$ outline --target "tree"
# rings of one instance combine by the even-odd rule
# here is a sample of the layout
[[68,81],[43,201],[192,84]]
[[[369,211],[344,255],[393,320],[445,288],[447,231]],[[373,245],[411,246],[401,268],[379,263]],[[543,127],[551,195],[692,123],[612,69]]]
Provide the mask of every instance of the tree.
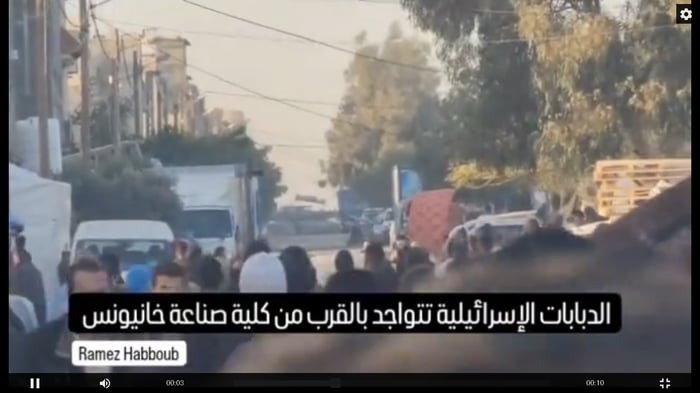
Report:
[[629,21],[620,21],[602,12],[599,1],[571,2],[580,6],[570,12],[552,12],[551,1],[537,0],[519,3],[521,36],[532,42],[536,60],[535,84],[546,100],[540,114],[542,130],[537,147],[539,181],[549,189],[563,194],[577,191],[579,185],[590,176],[592,165],[599,159],[630,156],[653,157],[678,155],[690,136],[690,32],[675,28],[669,11],[673,8],[673,1],[656,1],[640,2],[631,12],[637,16]]
[[275,209],[275,198],[286,192],[286,188],[281,184],[282,170],[269,160],[268,155],[271,148],[257,146],[246,134],[245,127],[215,135],[197,136],[186,133],[174,132],[170,130],[162,131],[144,142],[142,146],[144,153],[157,159],[165,165],[182,166],[213,165],[220,165],[242,163],[248,164],[254,169],[262,170],[263,174],[260,183],[260,190],[263,200],[263,209],[267,216],[273,213]]
[[172,189],[173,185],[169,178],[150,172],[146,163],[132,160],[116,158],[102,163],[96,170],[87,171],[80,166],[66,168],[62,176],[64,180],[72,185],[72,195],[73,217],[76,223],[87,220],[132,219],[158,220],[168,222],[173,228],[177,225],[181,208],[179,199]]
[[626,19],[605,14],[600,0],[527,0],[519,1],[401,0],[417,25],[436,34],[439,41],[439,56],[446,65],[453,87],[442,105],[447,121],[443,142],[452,147],[449,154],[450,160],[458,163],[449,177],[457,186],[472,186],[487,181],[496,183],[529,177],[540,186],[561,196],[573,196],[590,177],[592,164],[605,158],[680,156],[689,154],[690,126],[690,28],[673,24],[675,1],[653,0],[627,4]]
[[[527,44],[518,40],[517,22],[518,18],[512,3],[504,0],[490,1],[470,1],[446,0],[437,2],[428,0],[403,0],[402,4],[418,27],[432,32],[438,37],[438,56],[445,66],[452,88],[441,104],[442,116],[445,120],[439,141],[444,145],[447,162],[468,164],[472,162],[479,162],[476,167],[460,169],[460,165],[452,165],[453,170],[462,171],[478,168],[502,178],[506,173],[532,169],[534,165],[534,156],[531,147],[538,131],[537,118],[538,99],[531,82],[532,64]],[[453,182],[456,187],[480,186],[472,183]],[[456,174],[448,177],[452,181],[465,178]]]
[[[345,73],[346,87],[344,98],[331,128],[326,135],[330,153],[324,167],[329,183],[334,186],[351,187],[372,204],[385,205],[389,203],[391,194],[390,179],[391,167],[396,164],[414,164],[416,138],[433,128],[434,112],[431,107],[437,100],[436,90],[440,82],[439,74],[389,64],[361,56],[355,56]],[[357,50],[362,55],[386,59],[395,62],[427,67],[429,63],[431,48],[429,44],[415,37],[405,37],[398,23],[393,23],[383,43],[371,44],[363,31],[355,39]]]
[[[112,133],[111,115],[112,111],[111,103],[107,101],[101,101],[94,105],[91,110],[90,117],[90,142],[92,148],[105,146],[114,143],[114,136]],[[129,99],[122,99],[120,103],[120,124],[125,125],[131,113],[131,104]],[[79,106],[74,112],[72,116],[73,123],[80,124],[81,120],[81,109]],[[124,128],[121,131],[122,138],[124,138]]]

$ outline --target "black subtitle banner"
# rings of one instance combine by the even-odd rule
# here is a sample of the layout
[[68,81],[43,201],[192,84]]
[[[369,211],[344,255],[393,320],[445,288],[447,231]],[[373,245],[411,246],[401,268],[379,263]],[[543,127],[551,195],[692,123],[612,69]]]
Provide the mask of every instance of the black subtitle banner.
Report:
[[186,373],[165,374],[161,370],[155,373],[121,374],[72,373],[58,374],[9,374],[9,388],[31,388],[39,378],[41,388],[84,388],[117,390],[135,388],[200,389],[204,388],[257,387],[324,387],[329,388],[352,387],[405,387],[424,388],[447,387],[523,387],[584,389],[588,390],[620,387],[650,389],[658,390],[687,388],[691,386],[691,374],[609,374],[567,374],[563,373],[551,374],[478,374],[420,374],[416,373],[388,374],[195,374]]
[[592,293],[582,294],[494,294],[413,294],[78,294],[70,296],[69,311],[69,326],[71,331],[82,333],[148,332],[153,333],[313,333],[602,333],[617,333],[621,328],[621,297],[617,294]]

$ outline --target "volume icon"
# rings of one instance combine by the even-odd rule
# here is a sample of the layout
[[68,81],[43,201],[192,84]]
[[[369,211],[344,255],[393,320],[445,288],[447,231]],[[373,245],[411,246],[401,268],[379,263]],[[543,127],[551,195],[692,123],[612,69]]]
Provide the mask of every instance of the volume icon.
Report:
[[111,383],[109,379],[107,378],[105,378],[99,382],[99,386],[104,387],[102,388],[108,389],[111,385]]

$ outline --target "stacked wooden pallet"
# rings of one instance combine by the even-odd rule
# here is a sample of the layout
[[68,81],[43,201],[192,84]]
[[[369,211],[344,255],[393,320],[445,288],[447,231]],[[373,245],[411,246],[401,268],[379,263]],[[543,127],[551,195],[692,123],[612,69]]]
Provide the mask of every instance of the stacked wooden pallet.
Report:
[[594,177],[597,187],[597,207],[599,214],[613,219],[622,216],[659,193],[661,189],[668,188],[691,175],[691,159],[644,159],[642,160],[608,160],[596,162]]

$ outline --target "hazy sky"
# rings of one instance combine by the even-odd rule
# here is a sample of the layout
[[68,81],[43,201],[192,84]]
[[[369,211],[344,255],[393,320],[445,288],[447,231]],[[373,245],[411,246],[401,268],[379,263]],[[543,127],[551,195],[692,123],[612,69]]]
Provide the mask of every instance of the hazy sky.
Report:
[[[270,96],[319,101],[339,102],[344,90],[343,72],[351,60],[351,55],[308,43],[296,42],[294,38],[246,24],[195,7],[179,0],[113,0],[97,8],[97,17],[111,21],[123,31],[137,32],[149,25],[184,31],[178,34],[192,42],[188,54],[188,63]],[[195,0],[201,4],[269,25],[350,48],[353,36],[365,29],[373,41],[383,39],[392,21],[401,21],[406,32],[414,32],[406,14],[399,5],[388,0],[361,1],[357,0]],[[323,178],[318,168],[318,162],[326,157],[324,133],[329,126],[329,120],[292,109],[278,103],[263,100],[207,94],[207,105],[242,110],[250,120],[251,135],[261,144],[293,145],[288,147],[276,146],[271,156],[283,169],[284,181],[291,191],[279,201],[284,203],[296,194],[318,194],[327,199],[333,199],[333,190],[318,190],[317,181]],[[242,93],[240,89],[190,68],[189,73],[202,91]],[[334,115],[337,107],[326,105],[298,104],[330,116]],[[244,37],[234,38],[183,32],[188,30],[221,33]],[[68,0],[67,12],[77,14],[77,0]],[[177,35],[177,32],[163,30],[164,35]],[[108,27],[100,24],[104,35]]]

